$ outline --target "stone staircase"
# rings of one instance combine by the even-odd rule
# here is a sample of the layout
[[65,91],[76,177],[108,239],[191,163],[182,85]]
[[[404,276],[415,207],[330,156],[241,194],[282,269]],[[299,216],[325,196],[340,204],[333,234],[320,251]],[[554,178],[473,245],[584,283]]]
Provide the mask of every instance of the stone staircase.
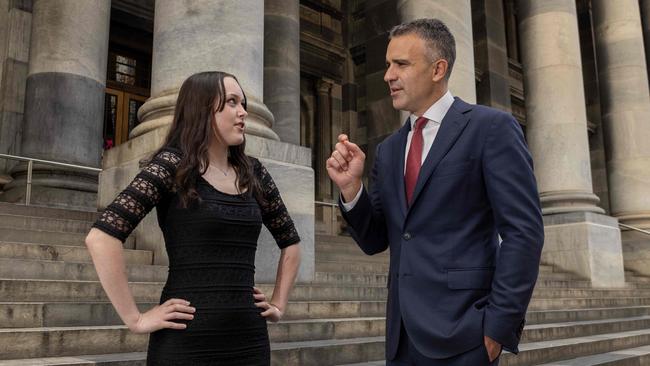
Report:
[[[97,213],[7,204],[0,203],[0,365],[144,365],[147,336],[131,334],[114,312],[99,283],[83,240]],[[383,365],[384,349],[384,319],[388,255],[365,256],[348,237],[316,236],[316,274],[314,283],[297,285],[294,289],[285,320],[278,324],[269,324],[273,365]],[[530,310],[519,357],[504,353],[500,365],[650,365],[650,279],[627,273],[629,286],[621,289],[591,289],[588,282],[543,265]],[[167,267],[152,265],[152,252],[134,249],[132,241],[127,240],[125,254],[132,291],[142,310],[156,304],[167,273]],[[265,290],[270,292],[272,285],[260,285]]]

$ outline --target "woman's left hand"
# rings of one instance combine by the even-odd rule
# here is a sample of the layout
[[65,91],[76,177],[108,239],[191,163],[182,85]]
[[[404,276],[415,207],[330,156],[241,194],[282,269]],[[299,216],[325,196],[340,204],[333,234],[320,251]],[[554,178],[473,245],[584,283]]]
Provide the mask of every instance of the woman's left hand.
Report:
[[273,322],[277,322],[281,319],[283,315],[283,311],[273,304],[267,301],[266,295],[259,289],[253,286],[255,302],[256,300],[255,305],[260,308],[265,309],[260,315],[264,317],[269,321]]

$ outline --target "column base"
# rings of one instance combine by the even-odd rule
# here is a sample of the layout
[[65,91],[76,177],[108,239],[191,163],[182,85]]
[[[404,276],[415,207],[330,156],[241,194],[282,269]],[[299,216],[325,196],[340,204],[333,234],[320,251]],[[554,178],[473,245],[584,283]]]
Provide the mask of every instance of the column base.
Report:
[[[302,259],[298,277],[298,282],[309,282],[313,280],[315,268],[314,233],[314,173],[311,167],[311,153],[309,149],[299,146],[250,135],[246,135],[247,143],[246,153],[259,159],[271,174],[279,190],[300,235]],[[103,161],[103,171],[100,176],[98,204],[100,208],[106,207],[131,181],[140,170],[139,163],[141,159],[148,158],[162,144],[167,133],[168,128],[160,128],[134,138],[129,143],[120,145],[106,152]],[[135,248],[154,251],[154,264],[167,265],[168,261],[163,237],[158,225],[154,208],[144,219],[131,235],[135,237]],[[259,283],[271,283],[275,281],[277,265],[280,253],[270,233],[264,227],[259,238],[255,264],[256,268],[255,280]]]
[[[68,171],[57,168],[53,169],[35,164],[33,172],[30,205],[44,206],[87,211],[96,211],[98,180],[96,176],[76,171]],[[0,196],[0,201],[14,203],[25,203],[26,191],[26,164],[19,164],[12,170],[13,179],[2,187],[4,192]]]
[[545,242],[542,254],[542,262],[556,266],[590,280],[593,287],[623,287],[625,283],[623,255],[620,232],[617,219],[609,216],[588,212],[575,212],[544,216]]
[[540,200],[542,207],[542,213],[545,215],[549,215],[569,213],[580,212],[592,212],[600,214],[604,214],[605,212],[602,208],[597,206],[600,200],[595,194],[589,192],[575,191],[562,191],[558,192],[542,192],[540,195]]

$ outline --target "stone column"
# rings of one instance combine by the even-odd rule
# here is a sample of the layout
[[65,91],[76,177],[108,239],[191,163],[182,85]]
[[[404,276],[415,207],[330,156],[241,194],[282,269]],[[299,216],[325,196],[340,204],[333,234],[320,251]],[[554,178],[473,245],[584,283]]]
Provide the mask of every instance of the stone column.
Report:
[[461,98],[469,103],[476,103],[476,91],[474,65],[474,48],[472,32],[472,13],[470,0],[397,0],[397,7],[398,15],[402,23],[421,18],[436,18],[444,22],[449,28],[455,38],[456,46],[456,58],[449,83],[449,89],[453,95]]
[[[639,4],[638,0],[622,0],[614,2],[594,0],[592,4],[594,30],[601,98],[602,120],[604,130],[610,198],[611,213],[623,223],[650,230],[650,95]],[[624,233],[626,267],[650,275],[650,241],[647,237],[639,236],[633,233]]]
[[[73,0],[36,0],[33,5],[33,16],[29,66],[25,96],[25,118],[22,136],[22,156],[95,167],[100,165],[102,147],[101,140],[108,47],[110,1],[100,0],[77,1]],[[96,207],[97,175],[35,164],[33,176],[32,203],[87,209]],[[24,200],[26,172],[26,164],[19,164],[12,172],[14,180],[6,186],[7,191],[2,198],[11,202]]]
[[[31,37],[32,5],[30,1],[21,2],[2,0],[0,4],[0,153],[15,155],[20,155],[21,134],[23,125],[25,92],[28,69],[30,39]],[[17,162],[0,159],[0,191],[2,186],[12,180],[11,175],[11,170]]]
[[[318,105],[317,109],[316,130],[315,138],[317,147],[316,156],[316,162],[325,162],[330,155],[332,150],[332,146],[331,142],[332,138],[331,97],[332,83],[326,80],[319,80],[317,83],[317,101]],[[316,186],[318,190],[315,197],[320,200],[332,200],[332,184],[330,180],[324,163],[314,167],[318,183]]]
[[264,19],[264,101],[274,116],[273,130],[279,135],[281,141],[299,145],[300,141],[300,38],[299,15],[299,0],[265,0]]
[[482,73],[480,80],[477,85],[477,91],[478,103],[511,112],[511,104],[510,81],[506,37],[506,23],[502,0],[472,0],[474,49],[476,66]]
[[592,184],[578,27],[575,0],[557,0],[550,2],[542,2],[534,0],[520,0],[518,5],[520,40],[526,46],[521,49],[524,76],[527,120],[527,138],[535,163],[535,169],[545,220],[546,239],[543,256],[543,260],[591,279],[594,286],[616,286],[624,282],[620,236],[616,221],[606,216],[597,214],[605,212],[597,206],[599,199],[592,191]]
[[136,137],[162,126],[169,125],[173,117],[173,110],[181,84],[188,77],[195,73],[203,71],[224,71],[236,75],[246,95],[248,104],[247,134],[278,140],[278,135],[270,128],[273,123],[273,115],[263,103],[264,12],[264,0],[239,1],[235,0],[214,1],[210,0],[196,0],[189,2],[180,2],[173,0],[157,0],[155,4],[154,36],[152,61],[151,98],[138,110],[138,117],[142,122],[131,133],[131,137]]

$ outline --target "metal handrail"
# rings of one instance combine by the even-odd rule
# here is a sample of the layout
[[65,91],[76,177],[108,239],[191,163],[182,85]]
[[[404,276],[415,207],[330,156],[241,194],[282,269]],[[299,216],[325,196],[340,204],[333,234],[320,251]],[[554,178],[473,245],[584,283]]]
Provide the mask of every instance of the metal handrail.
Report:
[[8,159],[13,160],[23,161],[28,163],[26,189],[25,205],[30,205],[31,197],[32,178],[33,164],[34,162],[47,165],[70,168],[77,170],[95,172],[99,173],[103,169],[97,168],[84,166],[40,159],[4,154],[0,154],[0,158]]
[[334,233],[334,226],[336,222],[336,208],[339,208],[338,204],[329,202],[318,201],[314,201],[315,204],[321,206],[332,207],[330,218],[331,228],[332,233]]
[[632,226],[620,223],[619,224],[620,227],[636,231],[650,236],[650,231],[648,231]]

